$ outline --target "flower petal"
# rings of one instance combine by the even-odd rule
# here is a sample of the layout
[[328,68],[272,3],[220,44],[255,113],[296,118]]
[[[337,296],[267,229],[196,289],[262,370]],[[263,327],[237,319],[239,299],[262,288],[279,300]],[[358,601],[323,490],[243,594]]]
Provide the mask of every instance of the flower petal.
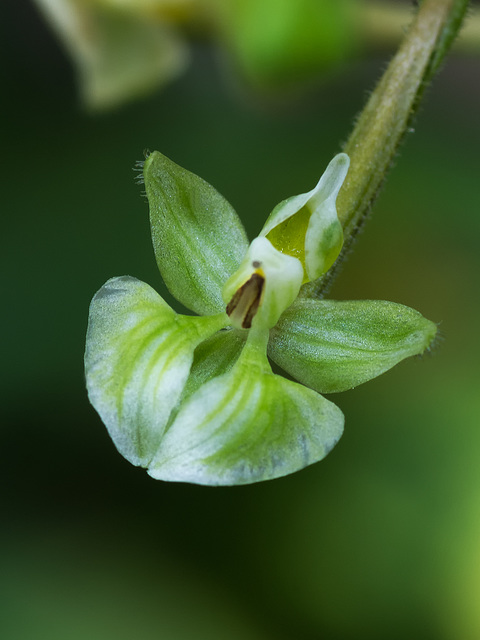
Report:
[[85,358],[86,381],[90,401],[102,418],[119,452],[135,465],[147,466],[158,447],[170,415],[179,399],[187,379],[197,345],[226,324],[228,319],[224,314],[202,318],[177,315],[150,286],[131,277],[120,277],[109,280],[97,293],[91,302]]
[[436,325],[411,308],[395,303],[384,301],[339,301],[303,299],[299,298],[283,315],[272,331],[268,355],[286,371],[302,383],[322,393],[337,392],[352,388],[383,373],[405,358],[422,353],[430,346],[436,334]]
[[330,163],[314,189],[307,193],[289,198],[277,205],[268,218],[259,236],[267,237],[275,248],[300,260],[306,272],[304,283],[318,278],[330,268],[338,256],[343,244],[343,232],[336,210],[336,198],[348,172],[349,158],[346,154],[342,153],[335,156]]
[[182,168],[156,151],[149,155],[144,166],[145,185],[150,207],[150,215],[153,244],[158,265],[163,278],[171,293],[188,308],[200,314],[217,313],[226,309],[221,294],[223,286],[232,273],[237,269],[248,248],[248,241],[243,227],[237,215],[229,203],[209,184],[194,174]]
[[256,350],[248,341],[239,359],[231,371],[204,384],[182,405],[176,418],[165,435],[148,471],[151,476],[157,479],[212,485],[228,485],[247,484],[283,476],[298,470],[325,457],[337,442],[343,432],[343,414],[335,405],[313,391],[272,373],[263,349]]

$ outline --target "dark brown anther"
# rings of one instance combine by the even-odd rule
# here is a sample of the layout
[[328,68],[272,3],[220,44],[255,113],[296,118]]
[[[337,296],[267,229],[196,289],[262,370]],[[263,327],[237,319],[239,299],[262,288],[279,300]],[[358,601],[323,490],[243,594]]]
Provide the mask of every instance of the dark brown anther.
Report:
[[265,280],[263,276],[255,272],[235,293],[226,308],[226,313],[238,327],[238,325],[245,329],[251,328],[253,319],[257,312],[260,302]]

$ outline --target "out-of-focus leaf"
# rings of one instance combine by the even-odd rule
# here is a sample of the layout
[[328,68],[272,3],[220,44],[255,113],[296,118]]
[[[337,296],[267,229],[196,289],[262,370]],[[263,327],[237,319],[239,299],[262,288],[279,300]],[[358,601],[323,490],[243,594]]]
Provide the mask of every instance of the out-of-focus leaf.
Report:
[[35,0],[42,10],[69,52],[77,69],[82,99],[87,107],[93,109],[108,109],[162,85],[183,70],[187,61],[187,51],[184,44],[168,25],[150,19],[140,13],[135,15],[130,11],[121,11],[83,0]]
[[309,79],[320,72],[333,66],[348,56],[355,42],[354,27],[355,2],[348,0],[212,0],[222,38],[236,65],[247,80],[261,88],[280,88]]

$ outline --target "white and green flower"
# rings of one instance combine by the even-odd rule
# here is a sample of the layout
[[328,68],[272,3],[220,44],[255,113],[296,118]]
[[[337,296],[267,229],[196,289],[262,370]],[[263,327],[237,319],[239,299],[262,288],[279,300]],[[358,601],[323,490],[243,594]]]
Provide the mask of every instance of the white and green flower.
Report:
[[[407,357],[421,353],[431,345],[437,326],[403,305],[382,301],[338,301],[311,299],[302,294],[302,285],[320,278],[332,265],[342,249],[343,234],[336,210],[336,198],[348,171],[349,159],[345,154],[336,155],[313,191],[284,200],[273,210],[259,236],[249,245],[243,226],[229,203],[208,183],[180,167],[156,151],[145,161],[144,174],[155,253],[160,272],[170,292],[198,317],[177,314],[150,286],[132,277],[112,278],[101,288],[91,303],[85,360],[88,394],[121,454],[134,464],[144,466],[155,479],[214,485],[246,484],[283,476],[324,458],[342,435],[344,419],[340,408],[319,394],[344,391],[379,375]],[[298,381],[294,382],[272,372],[268,357]]]

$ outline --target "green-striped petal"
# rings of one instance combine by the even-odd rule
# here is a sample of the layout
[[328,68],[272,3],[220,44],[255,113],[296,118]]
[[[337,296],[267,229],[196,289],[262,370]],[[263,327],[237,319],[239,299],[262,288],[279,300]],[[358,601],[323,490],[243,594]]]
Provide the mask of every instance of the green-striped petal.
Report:
[[90,400],[104,422],[117,448],[123,456],[136,465],[147,466],[157,450],[170,415],[178,402],[187,379],[197,345],[224,326],[228,320],[225,314],[201,318],[177,315],[149,285],[130,277],[120,277],[109,280],[97,293],[91,302],[85,357],[86,382]]
[[276,478],[296,471],[325,457],[341,436],[343,429],[343,414],[335,405],[313,391],[272,373],[262,348],[258,348],[249,340],[236,364],[231,371],[204,384],[182,405],[176,418],[165,435],[148,471],[156,479],[211,485],[229,485],[246,484]]
[[222,297],[222,289],[226,281],[238,267],[248,248],[248,241],[243,227],[237,215],[229,203],[209,184],[194,174],[182,168],[155,150],[145,161],[144,174],[146,191],[149,202],[152,237],[157,262],[164,281],[172,294],[188,308],[200,314],[217,313],[226,309]]
[[204,384],[213,378],[220,376],[230,371],[239,357],[245,342],[235,330],[227,329],[216,333],[208,339],[198,345],[194,353],[194,357],[189,376],[185,385],[179,402],[169,418],[171,423],[176,414],[183,403]]
[[419,312],[400,304],[384,301],[339,301],[303,299],[298,298],[283,315],[271,332],[268,352],[270,357],[287,372],[304,384],[322,393],[337,392],[352,388],[383,373],[407,357],[423,353],[431,344],[436,334],[436,325],[422,316]]

